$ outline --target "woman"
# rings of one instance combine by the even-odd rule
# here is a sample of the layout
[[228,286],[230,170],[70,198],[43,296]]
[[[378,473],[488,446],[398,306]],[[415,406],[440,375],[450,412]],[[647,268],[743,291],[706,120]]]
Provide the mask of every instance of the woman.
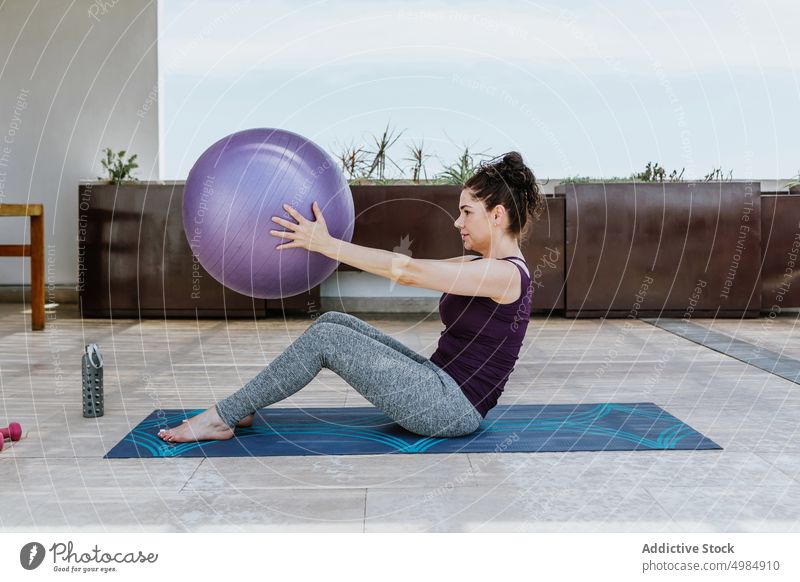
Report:
[[465,249],[478,253],[444,260],[413,259],[405,255],[356,245],[331,237],[317,203],[312,206],[317,221],[310,221],[287,205],[283,205],[297,223],[276,217],[271,220],[290,230],[269,232],[277,237],[292,240],[276,248],[301,247],[406,285],[444,291],[439,303],[440,315],[445,326],[434,354],[428,359],[360,319],[340,312],[327,312],[316,319],[302,335],[241,389],[173,429],[163,429],[158,435],[167,442],[233,438],[235,426],[250,426],[255,411],[288,397],[307,385],[324,367],[334,371],[383,412],[411,432],[426,436],[464,436],[476,430],[490,408],[494,407],[517,359],[528,324],[532,291],[529,272],[519,247],[531,217],[537,212],[541,197],[534,176],[518,152],[511,152],[483,165],[465,184],[459,198],[459,216],[454,225],[461,235]]

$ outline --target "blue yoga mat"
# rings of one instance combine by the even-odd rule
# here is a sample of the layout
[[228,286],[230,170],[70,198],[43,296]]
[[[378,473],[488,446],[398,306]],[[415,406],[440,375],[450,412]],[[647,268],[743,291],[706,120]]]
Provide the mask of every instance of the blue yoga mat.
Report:
[[464,437],[438,438],[420,436],[404,430],[376,407],[330,408],[265,408],[257,411],[252,427],[236,429],[234,439],[170,444],[157,437],[159,429],[172,427],[204,410],[155,410],[107,453],[104,458],[278,456],[404,453],[515,452],[722,449],[719,445],[652,403],[595,403],[591,404],[517,405],[498,405],[489,412],[477,431]]

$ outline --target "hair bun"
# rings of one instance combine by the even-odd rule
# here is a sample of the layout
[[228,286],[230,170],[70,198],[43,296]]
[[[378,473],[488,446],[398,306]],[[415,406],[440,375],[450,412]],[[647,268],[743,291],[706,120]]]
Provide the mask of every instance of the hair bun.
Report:
[[525,193],[527,198],[535,183],[535,178],[531,170],[526,166],[520,153],[514,150],[487,162],[484,165],[487,173],[501,178],[512,190],[521,191]]
[[502,204],[510,216],[509,231],[519,236],[524,234],[524,230],[530,223],[527,217],[532,216],[537,218],[542,200],[540,190],[532,170],[526,166],[520,153],[516,151],[511,151],[492,159],[481,162],[475,174],[465,182],[464,186],[472,191],[474,196],[483,202],[488,211]]

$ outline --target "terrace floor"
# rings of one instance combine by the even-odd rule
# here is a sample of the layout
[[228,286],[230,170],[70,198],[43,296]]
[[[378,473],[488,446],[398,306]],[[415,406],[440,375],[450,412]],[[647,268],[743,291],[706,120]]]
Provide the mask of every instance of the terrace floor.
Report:
[[[237,389],[306,329],[310,319],[242,321],[202,320],[81,320],[74,305],[62,305],[49,314],[45,332],[31,332],[29,318],[18,305],[0,304],[0,426],[15,420],[23,425],[24,437],[0,451],[0,525],[3,531],[433,531],[800,532],[800,377],[790,375],[800,369],[800,313],[755,320],[698,320],[683,335],[668,321],[532,319],[520,358],[500,403],[653,402],[722,446],[724,450],[533,453],[488,453],[219,458],[103,459],[103,455],[156,408],[204,408]],[[435,312],[429,316],[358,316],[430,357],[442,327]],[[84,343],[99,343],[105,360],[105,415],[94,420],[82,417],[80,359]],[[276,406],[369,406],[368,402],[327,368],[310,385]],[[738,340],[726,354],[720,341],[726,337]],[[770,361],[781,367],[782,375],[770,372]]]

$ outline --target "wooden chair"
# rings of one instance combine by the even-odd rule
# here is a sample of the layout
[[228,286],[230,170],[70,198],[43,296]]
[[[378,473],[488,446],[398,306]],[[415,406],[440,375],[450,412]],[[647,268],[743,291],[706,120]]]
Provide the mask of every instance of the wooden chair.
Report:
[[30,244],[22,244],[14,245],[8,244],[0,245],[0,257],[31,257],[31,295],[32,317],[32,330],[42,330],[45,326],[45,313],[44,308],[45,302],[44,279],[44,210],[42,204],[0,204],[0,217],[12,216],[17,217],[30,217]]

